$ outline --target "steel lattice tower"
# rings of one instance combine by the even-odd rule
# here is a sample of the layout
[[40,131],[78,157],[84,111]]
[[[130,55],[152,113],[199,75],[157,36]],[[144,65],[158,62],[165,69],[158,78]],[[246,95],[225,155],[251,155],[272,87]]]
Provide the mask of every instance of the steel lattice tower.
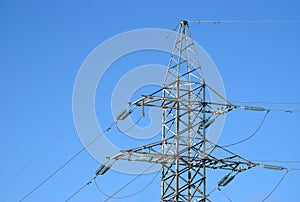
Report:
[[[197,74],[201,67],[198,61],[197,54],[188,27],[187,21],[182,21],[179,26],[178,31],[177,38],[175,42],[163,87],[162,96],[164,100],[162,104],[163,109],[162,132],[162,155],[174,156],[171,162],[167,164],[162,164],[162,201],[190,201],[201,194],[206,199],[205,183],[206,173],[205,160],[206,146],[205,142],[206,134],[206,121],[210,118],[205,111],[207,107],[206,100],[206,93],[205,82],[201,76]],[[202,159],[202,166],[195,167],[196,159]]]
[[[122,151],[118,154],[109,158],[109,161],[123,160],[140,161],[161,164],[161,202],[211,201],[206,190],[207,174],[207,169],[224,169],[229,173],[216,183],[218,188],[226,185],[239,173],[259,165],[245,159],[211,142],[207,136],[208,129],[219,116],[237,108],[228,101],[223,98],[225,102],[219,103],[209,101],[208,91],[213,90],[207,85],[203,76],[197,54],[187,21],[181,21],[177,29],[177,36],[169,63],[163,87],[159,90],[149,95],[144,96],[138,100],[130,104],[128,109],[120,113],[117,119],[121,120],[125,118],[134,110],[129,108],[139,106],[144,112],[144,107],[158,107],[162,109],[162,127],[161,134],[162,140],[151,144],[132,149]],[[108,170],[111,164],[99,168],[96,174],[103,174]],[[254,110],[263,111],[263,108],[254,108],[248,107],[247,110]],[[214,155],[217,150],[218,155]]]

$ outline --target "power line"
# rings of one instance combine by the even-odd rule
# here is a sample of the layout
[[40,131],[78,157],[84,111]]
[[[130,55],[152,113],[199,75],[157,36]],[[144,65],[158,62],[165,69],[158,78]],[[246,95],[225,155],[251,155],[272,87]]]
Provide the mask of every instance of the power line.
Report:
[[67,161],[57,169],[50,175],[45,179],[38,185],[26,195],[20,200],[20,202],[23,201],[34,192],[38,189],[49,180],[55,175],[62,169],[67,165],[75,158],[83,151],[85,150],[85,147],[83,148],[78,152],[74,155]]
[[117,127],[118,131],[122,133],[127,133],[128,132],[140,122],[143,117],[144,116],[140,116],[134,124],[129,127],[129,128],[124,131],[121,130],[118,126],[117,124]]
[[103,191],[101,190],[96,181],[96,179],[99,174],[97,174],[87,182],[83,185],[71,195],[65,200],[65,202],[69,201],[81,191],[87,186],[90,185],[94,180],[97,190],[106,196],[107,196],[107,200],[106,198],[105,202],[111,199],[119,199],[128,198],[138,194],[148,188],[158,175],[160,173],[158,172],[144,188],[133,194],[125,196],[117,197],[114,196],[121,191],[137,179],[150,169],[150,168],[154,166],[153,164],[147,168],[141,173],[134,178],[111,195],[107,194]]
[[[187,124],[183,118],[178,106],[176,109],[176,114],[174,119],[170,114],[173,113],[175,105],[171,105],[170,103],[175,102],[179,103],[179,99],[176,100],[172,97],[179,98],[184,97],[180,94],[186,93],[186,88],[180,88],[178,80],[174,80],[177,81],[176,95],[170,94],[162,97],[158,96],[158,98],[164,101],[167,100],[167,105],[163,105],[158,102],[156,95],[153,94],[148,97],[141,98],[137,102],[133,103],[136,106],[155,106],[169,108],[165,111],[163,120],[169,120],[166,122],[162,122],[164,128],[167,133],[163,133],[163,141],[159,143],[154,143],[133,149],[119,152],[121,153],[109,159],[112,160],[141,160],[156,163],[158,162],[162,164],[163,170],[162,182],[165,186],[162,195],[162,200],[169,200],[170,196],[176,199],[180,198],[183,199],[187,195],[189,195],[192,188],[197,187],[196,191],[198,191],[204,201],[207,199],[206,190],[206,167],[215,169],[220,168],[230,169],[236,173],[235,175],[226,175],[220,186],[225,186],[234,178],[237,173],[241,172],[257,166],[260,164],[252,163],[245,159],[241,160],[238,156],[227,150],[230,156],[222,159],[222,165],[215,166],[216,164],[221,162],[215,160],[214,156],[210,156],[210,158],[199,157],[198,150],[203,146],[203,153],[206,154],[206,148],[205,144],[209,141],[205,138],[206,130],[211,123],[207,121],[212,117],[219,115],[212,113],[215,111],[206,111],[205,106],[211,107],[205,101],[205,90],[207,86],[203,80],[202,84],[198,86],[202,90],[203,94],[196,92],[199,88],[192,89],[188,88],[189,93],[184,96],[191,95],[191,94],[196,95],[198,99],[197,101],[202,104],[201,117],[198,113],[196,116],[201,121],[190,120]],[[193,150],[189,147],[181,150],[177,145],[186,146],[186,142],[180,142],[178,137],[172,140],[172,138],[168,138],[169,134],[175,133],[179,136],[180,127],[178,127],[181,122],[185,124],[187,128],[184,132],[188,131],[193,126],[193,122],[195,122],[195,127],[200,122],[198,133],[202,135],[202,140],[195,140],[197,144],[193,144]],[[169,157],[167,152],[160,153],[159,147],[162,146],[162,151],[167,150],[168,152],[173,145],[174,141],[176,144],[176,154],[182,154],[187,151],[192,152],[188,156],[199,160],[199,165],[190,163],[190,158],[186,160],[184,155],[176,159],[172,159],[173,151]],[[263,111],[267,111],[261,123],[251,136],[239,142],[231,144],[232,145],[246,141],[255,135],[261,127],[268,113],[272,110],[279,110],[284,111],[281,109],[267,109],[259,107],[252,107],[242,106],[241,108],[246,110]],[[185,191],[187,190],[187,194],[178,194],[179,192],[184,193],[180,187],[180,177],[184,172],[188,172],[189,179],[186,181],[188,185],[184,185]],[[130,181],[107,198],[105,201],[108,201],[124,189],[149,169],[152,167],[150,167]],[[239,107],[233,105],[229,102],[227,102],[226,106],[222,106],[225,114],[226,112]],[[187,22],[185,21],[180,22],[181,26],[178,32],[182,29],[182,33],[185,37]],[[279,170],[284,169],[284,167],[267,165],[262,165],[263,168]],[[119,115],[121,119],[125,119],[131,113],[131,109]],[[196,176],[200,174],[201,179],[192,184],[191,180],[195,179],[192,175]],[[199,167],[203,166],[202,172],[191,169],[191,166]],[[91,183],[90,181],[73,194],[72,197],[74,196],[87,185]],[[102,165],[98,170],[105,169],[102,174],[107,171],[108,166]],[[174,89],[176,88],[171,86],[175,83],[170,82],[168,88]],[[211,113],[209,118],[206,117],[206,113]],[[174,131],[173,123],[175,126],[175,120],[177,128]],[[203,191],[199,191],[201,186],[203,183]],[[171,70],[168,75],[174,76]],[[286,112],[292,112],[292,110],[283,110]],[[173,180],[177,182],[172,187]],[[176,79],[181,78],[177,74]],[[183,165],[187,165],[187,167],[183,169]],[[185,105],[182,100],[180,104]],[[192,110],[188,109],[187,114]],[[166,165],[167,161],[171,166]],[[240,165],[246,165],[241,167],[237,168]],[[187,100],[192,100],[189,96]],[[167,155],[169,159],[164,159]],[[176,168],[171,165],[175,165],[176,160]],[[225,149],[219,146],[223,151]],[[158,156],[159,153],[164,155]],[[232,163],[236,166],[232,167]],[[177,63],[178,68],[180,63]],[[172,77],[165,77],[168,79]],[[227,160],[231,163],[228,164]],[[217,108],[218,111],[221,108]],[[221,96],[217,93],[219,97]],[[202,96],[200,100],[200,95]]]
[[110,125],[107,129],[98,135],[91,141],[85,146],[75,154],[67,161],[58,168],[33,189],[20,200],[20,202],[23,201],[33,193],[37,190],[44,184],[54,176],[61,170],[66,166],[74,159],[80,154],[89,146],[92,144],[100,137],[105,133],[109,131],[116,123],[115,121],[114,123]]
[[257,104],[264,104],[279,105],[300,105],[300,102],[280,102],[264,101],[240,101],[232,100],[232,102],[237,103],[242,103]]
[[66,202],[70,200],[82,190],[87,186],[91,184],[93,179],[96,177],[91,178],[87,183],[86,183],[75,192],[64,201]]
[[[21,199],[20,202],[23,201],[33,193],[37,190],[44,184],[54,176],[80,154],[89,146],[92,144],[100,137],[106,132],[107,132],[117,123],[118,119],[117,118],[116,122],[112,123],[109,127],[97,136],[79,151],[71,157],[71,158],[58,168],[50,175],[46,178],[39,184]],[[26,164],[23,167],[12,179],[19,175],[30,163],[42,153],[48,149],[53,143],[57,141],[57,139],[58,139],[65,134],[65,132],[63,135],[57,136],[57,138],[50,144],[46,146],[43,150],[39,152],[37,156],[33,158],[30,162]],[[8,182],[3,185],[0,189],[0,190],[10,182],[11,180],[8,181]],[[103,95],[102,99],[104,97]],[[133,108],[132,112],[134,110]],[[70,128],[69,126],[68,130]]]
[[277,112],[275,111],[280,112],[295,113],[296,113],[300,112],[300,110],[290,109],[282,109],[276,108],[278,109],[272,108],[274,109],[267,109],[273,112]]
[[[186,20],[189,22],[195,23],[195,25],[192,25],[191,28],[193,28],[199,26],[200,23],[211,23],[215,24],[226,23],[300,23],[300,20],[267,20],[264,19],[260,20]],[[173,28],[173,31],[177,29],[178,25],[177,26]]]
[[258,132],[262,126],[266,118],[270,111],[268,110],[267,109],[266,113],[263,118],[261,122],[256,129],[251,135],[246,138],[242,140],[238,141],[237,142],[222,146],[220,147],[228,147],[239,144],[248,140],[255,136]]
[[[122,199],[131,197],[137,195],[142,192],[146,190],[153,182],[157,177],[159,173],[158,171],[153,178],[149,181],[147,185],[140,190],[132,194],[124,196],[121,196],[118,197],[116,196],[110,198],[114,199]],[[94,177],[94,182],[98,191],[107,197],[110,197],[110,195],[106,193],[101,189],[100,188],[97,183],[95,178]]]
[[266,201],[273,193],[278,187],[282,182],[287,175],[289,171],[288,168],[283,176],[282,176],[280,180],[270,193],[262,200],[262,202]]
[[[68,133],[66,132],[69,131],[72,127],[73,124],[71,124],[67,127],[61,132],[49,143],[39,151],[29,160],[12,176],[5,182],[0,186],[0,192],[4,188],[15,179],[30,165],[37,159],[61,138]],[[95,103],[97,105],[103,98],[107,96],[110,91],[111,91],[113,87],[112,87],[106,91]],[[146,57],[145,55],[144,57]]]
[[[117,120],[111,124],[108,128],[98,135],[93,139],[79,151],[74,155],[67,161],[57,169],[50,175],[39,184],[26,195],[20,200],[20,202],[23,201],[33,193],[37,190],[44,184],[49,180],[61,170],[66,166],[81,153],[88,147],[92,144],[100,137],[105,133],[109,131],[115,124],[116,126],[119,119],[118,117]],[[133,108],[128,115],[132,112],[135,108]],[[127,111],[127,108],[123,109]],[[139,118],[138,122],[140,120]]]
[[225,196],[228,201],[232,202],[232,201],[229,197],[225,192],[218,188],[217,190],[221,192],[219,193],[221,193]]
[[[73,160],[78,155],[84,150],[88,147],[89,144],[86,146],[81,150],[77,153],[70,159],[53,173],[40,184],[27,195],[20,201],[22,201],[35,191],[41,186],[45,183],[51,178],[58,172]],[[236,144],[240,143],[249,139],[255,135],[262,125],[266,117],[269,112],[268,110],[262,122],[254,133],[250,137],[246,138],[246,139],[234,144]],[[82,187],[79,190],[75,195],[80,191],[86,186],[90,184],[91,181],[90,181],[87,183]],[[218,23],[221,22],[238,22],[236,21],[213,21]],[[282,111],[284,110],[279,109],[275,109],[275,110]],[[287,110],[284,111],[291,112],[293,111],[291,110]],[[294,111],[300,111],[300,110],[293,110]],[[251,22],[249,21],[243,21],[246,22]],[[103,133],[98,136],[100,137]],[[260,21],[258,22],[262,22],[264,21]],[[130,127],[129,131],[131,129]],[[225,147],[227,146],[222,146]],[[203,22],[202,20],[201,22]],[[240,20],[239,22],[241,22]],[[266,22],[265,20],[264,22]],[[272,22],[274,22],[273,20]],[[287,22],[286,20],[285,22]]]
[[[97,188],[99,192],[103,193],[105,196],[110,197],[111,197],[111,196],[102,191],[99,187],[96,181],[96,177],[99,175],[97,173],[94,177],[81,187],[69,197],[64,201],[66,202],[73,198],[76,195],[83,189],[88,185],[92,183],[92,180],[94,180],[96,187]],[[120,197],[112,197],[114,198],[124,198],[132,196],[137,194],[141,192],[147,188],[154,180],[157,175],[150,181],[150,182],[147,186],[138,192],[134,194],[128,196]],[[117,121],[112,125],[116,125],[117,127],[116,127],[121,133],[122,131],[118,128],[117,123],[119,118],[123,117],[126,109],[128,108],[124,109],[124,113],[121,112],[118,116]],[[135,124],[130,127],[125,132],[125,133],[132,129],[135,125],[136,124],[140,123],[139,122],[143,117],[142,115],[135,123]],[[133,111],[135,109],[134,107]],[[109,128],[111,128],[110,126]]]
[[104,202],[107,202],[108,201],[121,191],[124,189],[133,182],[145,173],[156,164],[153,164],[147,168],[141,173],[139,174],[134,178],[119,189],[107,198]]
[[266,110],[274,112],[276,111],[279,112],[285,112],[289,113],[300,112],[300,110],[298,109],[288,109],[284,108],[286,109],[280,108],[270,108],[258,107],[248,106],[232,105],[233,106],[237,108],[240,108],[245,110],[260,111],[268,111]]
[[[284,179],[287,175],[289,171],[294,170],[300,170],[300,168],[288,168],[273,166],[264,166],[262,165],[260,166],[269,169],[279,170],[284,170],[286,171],[279,181],[272,190],[262,201],[263,202],[267,200],[276,190],[280,185]],[[221,187],[217,187],[215,188],[209,192],[208,196],[210,195],[217,190],[221,192],[226,198],[228,201],[232,201],[226,193],[219,188]],[[286,161],[278,160],[271,160],[273,163],[273,161],[286,162]],[[288,162],[296,162],[294,161],[287,161]],[[299,162],[299,161],[295,161],[297,162]],[[260,161],[259,159],[258,161]],[[266,161],[268,161],[267,159]]]
[[18,177],[21,173],[39,157],[46,151],[55,143],[66,134],[69,129],[70,131],[71,126],[69,126],[57,136],[48,144],[44,147],[38,152],[29,160],[12,176],[4,183],[1,185],[0,190],[0,191],[5,187],[12,181]]
[[200,23],[212,23],[216,24],[221,23],[300,23],[300,20],[283,20],[281,19],[277,20],[273,20],[259,19],[257,20],[188,20],[189,22]]
[[[204,201],[209,201],[206,191],[207,169],[222,169],[231,171],[218,182],[218,186],[225,186],[234,179],[237,174],[258,166],[268,169],[279,170],[285,169],[284,167],[273,165],[261,165],[258,163],[254,163],[222,147],[210,142],[207,137],[207,130],[215,120],[219,116],[238,108],[245,110],[258,111],[267,111],[258,127],[251,136],[240,141],[227,146],[238,144],[252,138],[260,129],[270,111],[277,111],[292,112],[298,110],[273,109],[269,109],[261,107],[243,106],[237,106],[228,101],[224,96],[208,86],[205,81],[202,74],[197,71],[201,65],[197,63],[197,51],[193,49],[194,44],[191,37],[189,26],[187,21],[181,21],[176,28],[178,33],[174,44],[165,79],[163,84],[163,88],[149,95],[145,96],[130,104],[141,107],[157,107],[162,109],[162,132],[161,130],[162,140],[127,150],[123,150],[118,154],[108,159],[113,160],[121,160],[149,162],[155,164],[160,163],[162,168],[161,187],[161,201],[193,201],[194,199]],[[207,91],[211,91],[222,99],[222,103],[216,103],[210,102],[207,98]],[[108,200],[129,185],[126,184],[106,200]],[[217,150],[210,150],[215,147],[220,149],[222,153],[222,158],[220,158]],[[189,65],[189,59],[194,65]],[[180,53],[178,57],[176,53]],[[197,82],[193,81],[197,78]]]
[[[69,197],[64,201],[66,202],[73,198],[76,195],[83,189],[88,185],[92,183],[92,179],[93,180],[96,186],[97,190],[103,194],[104,195],[108,197],[107,201],[108,200],[111,198],[119,199],[131,197],[140,193],[146,189],[147,189],[157,176],[158,176],[159,172],[157,172],[157,173],[152,179],[144,188],[133,194],[125,196],[118,197],[114,197],[114,195],[118,193],[113,193],[115,194],[113,195],[109,195],[105,193],[105,192],[101,190],[96,181],[96,177],[99,175],[96,175],[90,180],[81,187]],[[132,129],[135,125],[139,123],[139,122],[143,117],[142,115],[135,123],[135,124],[130,127],[125,132],[125,133]],[[153,166],[153,165],[148,168],[142,173],[139,176],[144,173]],[[128,185],[135,180],[137,179],[135,177],[131,182],[127,183],[126,186]],[[118,127],[117,125],[117,129],[121,132],[122,132]],[[126,187],[122,187],[122,189],[124,188]]]
[[[92,181],[93,179],[95,183],[98,190],[100,191],[100,190],[95,180],[96,178],[96,176],[94,176],[94,177],[81,187],[69,197],[66,201],[66,202],[68,201],[76,195],[83,189],[88,185],[92,183]],[[108,89],[101,98],[101,99],[99,99],[96,103],[97,105],[100,101],[100,100],[106,96],[107,96],[107,94],[114,88],[112,87]],[[133,125],[125,131],[123,132],[125,133],[132,129],[135,125],[139,123],[139,122],[142,118],[142,116],[141,116],[134,125]],[[141,63],[146,57],[148,54],[149,56],[149,52],[146,52],[148,53],[144,55],[144,56],[137,64]],[[119,128],[117,125],[117,120],[115,123],[117,127],[116,127],[119,131],[123,133]],[[98,138],[102,135],[104,134],[102,133],[101,135],[96,138]],[[89,146],[89,144],[85,147],[85,148]],[[145,190],[147,188],[146,186]],[[114,125],[113,123],[112,125]],[[109,128],[111,128],[110,126]]]

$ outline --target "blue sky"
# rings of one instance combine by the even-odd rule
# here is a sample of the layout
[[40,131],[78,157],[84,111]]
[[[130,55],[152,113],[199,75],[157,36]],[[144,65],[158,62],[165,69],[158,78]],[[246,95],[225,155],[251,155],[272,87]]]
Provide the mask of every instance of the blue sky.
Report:
[[[101,43],[117,34],[134,29],[149,28],[172,29],[181,19],[249,20],[300,20],[300,4],[297,0],[251,1],[150,1],[146,2],[136,1],[42,1],[18,1],[0,0],[0,50],[1,54],[0,67],[1,110],[0,141],[1,162],[0,185],[0,201],[18,201],[74,154],[83,147],[78,136],[73,122],[72,107],[72,96],[75,79],[81,65],[90,52]],[[299,88],[300,70],[300,23],[202,23],[192,28],[193,37],[208,53],[216,64],[224,83],[228,99],[236,101],[300,102]],[[299,160],[299,113],[271,112],[257,135],[248,142],[232,147],[233,151],[249,159]],[[27,201],[63,201],[92,177],[99,164],[88,152],[84,152],[31,195]],[[241,174],[223,190],[234,201],[260,201],[270,192],[284,173],[257,168]],[[226,144],[249,136],[256,128],[264,114],[256,112],[245,112],[237,111],[229,114],[219,144]],[[291,171],[270,199],[270,201],[300,201],[299,186],[300,171]],[[111,171],[97,180],[100,187],[109,194],[113,193],[133,178],[133,176]],[[160,193],[160,180],[158,176],[145,191],[133,197],[115,201],[158,201]],[[74,197],[72,201],[103,201],[106,197],[97,190],[95,184],[91,184]],[[111,92],[106,94],[98,90],[96,95],[98,115],[103,127],[108,125],[112,119],[108,111],[100,115],[101,107],[108,106]],[[107,74],[107,82],[102,84],[109,89],[125,70],[129,70],[144,54],[140,53],[120,62],[119,66],[131,64],[121,72],[115,71]],[[120,193],[119,196],[129,195],[138,191],[152,179],[154,174],[144,176]],[[156,53],[146,57],[139,65],[150,63],[154,60],[167,64],[163,57],[155,59]],[[268,105],[273,108],[300,109],[299,105]],[[216,192],[215,201],[227,201],[223,194]],[[299,163],[285,165],[291,167],[300,167]],[[111,130],[114,136],[120,135],[117,130]],[[123,142],[115,142],[121,146]]]

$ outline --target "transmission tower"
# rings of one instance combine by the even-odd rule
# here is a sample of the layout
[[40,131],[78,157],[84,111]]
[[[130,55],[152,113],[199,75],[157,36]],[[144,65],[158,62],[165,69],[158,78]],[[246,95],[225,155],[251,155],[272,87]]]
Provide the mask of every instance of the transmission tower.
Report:
[[[275,166],[263,166],[245,159],[222,147],[217,145],[211,141],[208,132],[210,127],[218,117],[223,115],[230,111],[240,107],[232,104],[207,85],[201,67],[196,50],[187,21],[181,21],[177,29],[177,38],[176,38],[163,85],[161,89],[149,95],[145,95],[138,100],[129,104],[129,108],[121,112],[117,118],[119,120],[124,119],[132,113],[133,109],[137,106],[141,108],[143,115],[145,107],[159,107],[162,111],[162,120],[161,141],[142,146],[132,149],[120,151],[117,155],[108,158],[108,162],[104,164],[97,170],[96,175],[105,173],[111,166],[111,161],[122,160],[147,162],[161,165],[161,202],[211,201],[207,192],[207,169],[221,169],[229,171],[226,175],[216,183],[217,188],[227,185],[238,174],[254,167],[259,166],[270,169],[283,170],[283,167]],[[218,94],[224,102],[217,103],[209,100],[209,91]],[[242,108],[248,110],[264,111],[264,108],[246,107]]]

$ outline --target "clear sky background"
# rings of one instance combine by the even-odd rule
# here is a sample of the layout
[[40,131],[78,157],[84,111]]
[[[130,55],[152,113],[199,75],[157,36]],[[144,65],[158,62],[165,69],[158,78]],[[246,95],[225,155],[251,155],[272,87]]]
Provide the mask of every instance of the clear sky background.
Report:
[[[74,126],[72,114],[72,93],[76,76],[84,59],[98,45],[114,35],[134,29],[145,28],[155,28],[172,29],[182,19],[198,20],[300,20],[300,2],[296,0],[208,1],[60,1],[40,1],[36,0],[20,1],[0,0],[0,89],[1,93],[0,140],[0,202],[18,201],[49,175],[83,147]],[[300,102],[299,86],[300,76],[300,23],[202,23],[192,28],[194,38],[209,54],[216,64],[223,79],[228,99],[236,101]],[[300,160],[299,133],[300,113],[271,112],[257,135],[249,141],[231,148],[235,152],[248,159]],[[63,201],[90,179],[100,164],[87,152],[83,152],[61,171],[28,197],[27,201]],[[233,201],[260,201],[270,192],[280,179],[284,172],[256,168],[241,174],[223,190]],[[257,112],[237,112],[229,113],[219,144],[231,143],[248,136],[256,129],[264,114]],[[300,171],[291,171],[268,201],[285,202],[300,201]],[[126,175],[112,170],[97,179],[99,187],[109,194],[113,193],[132,179],[134,175]],[[132,197],[114,201],[160,201],[160,180],[158,176],[144,192]],[[111,92],[98,91],[96,99],[99,119],[103,128],[111,122],[112,118],[109,112],[100,113],[102,107],[109,104]],[[74,197],[72,201],[103,201],[107,197],[99,192],[93,182]],[[136,193],[153,178],[155,174],[144,176],[118,194],[118,197]],[[121,76],[112,72],[107,77],[107,90]],[[300,109],[300,105],[266,105],[272,108]],[[227,201],[221,192],[215,192],[214,201]],[[138,65],[150,63],[155,59],[153,55],[146,58]],[[131,67],[140,60],[132,56],[127,67]],[[300,167],[299,163],[281,163],[288,167]],[[125,142],[115,142],[121,147],[130,142],[130,138]],[[113,136],[122,135],[116,130],[112,130]],[[169,61],[160,61],[165,65]],[[128,64],[123,60],[123,66]]]

